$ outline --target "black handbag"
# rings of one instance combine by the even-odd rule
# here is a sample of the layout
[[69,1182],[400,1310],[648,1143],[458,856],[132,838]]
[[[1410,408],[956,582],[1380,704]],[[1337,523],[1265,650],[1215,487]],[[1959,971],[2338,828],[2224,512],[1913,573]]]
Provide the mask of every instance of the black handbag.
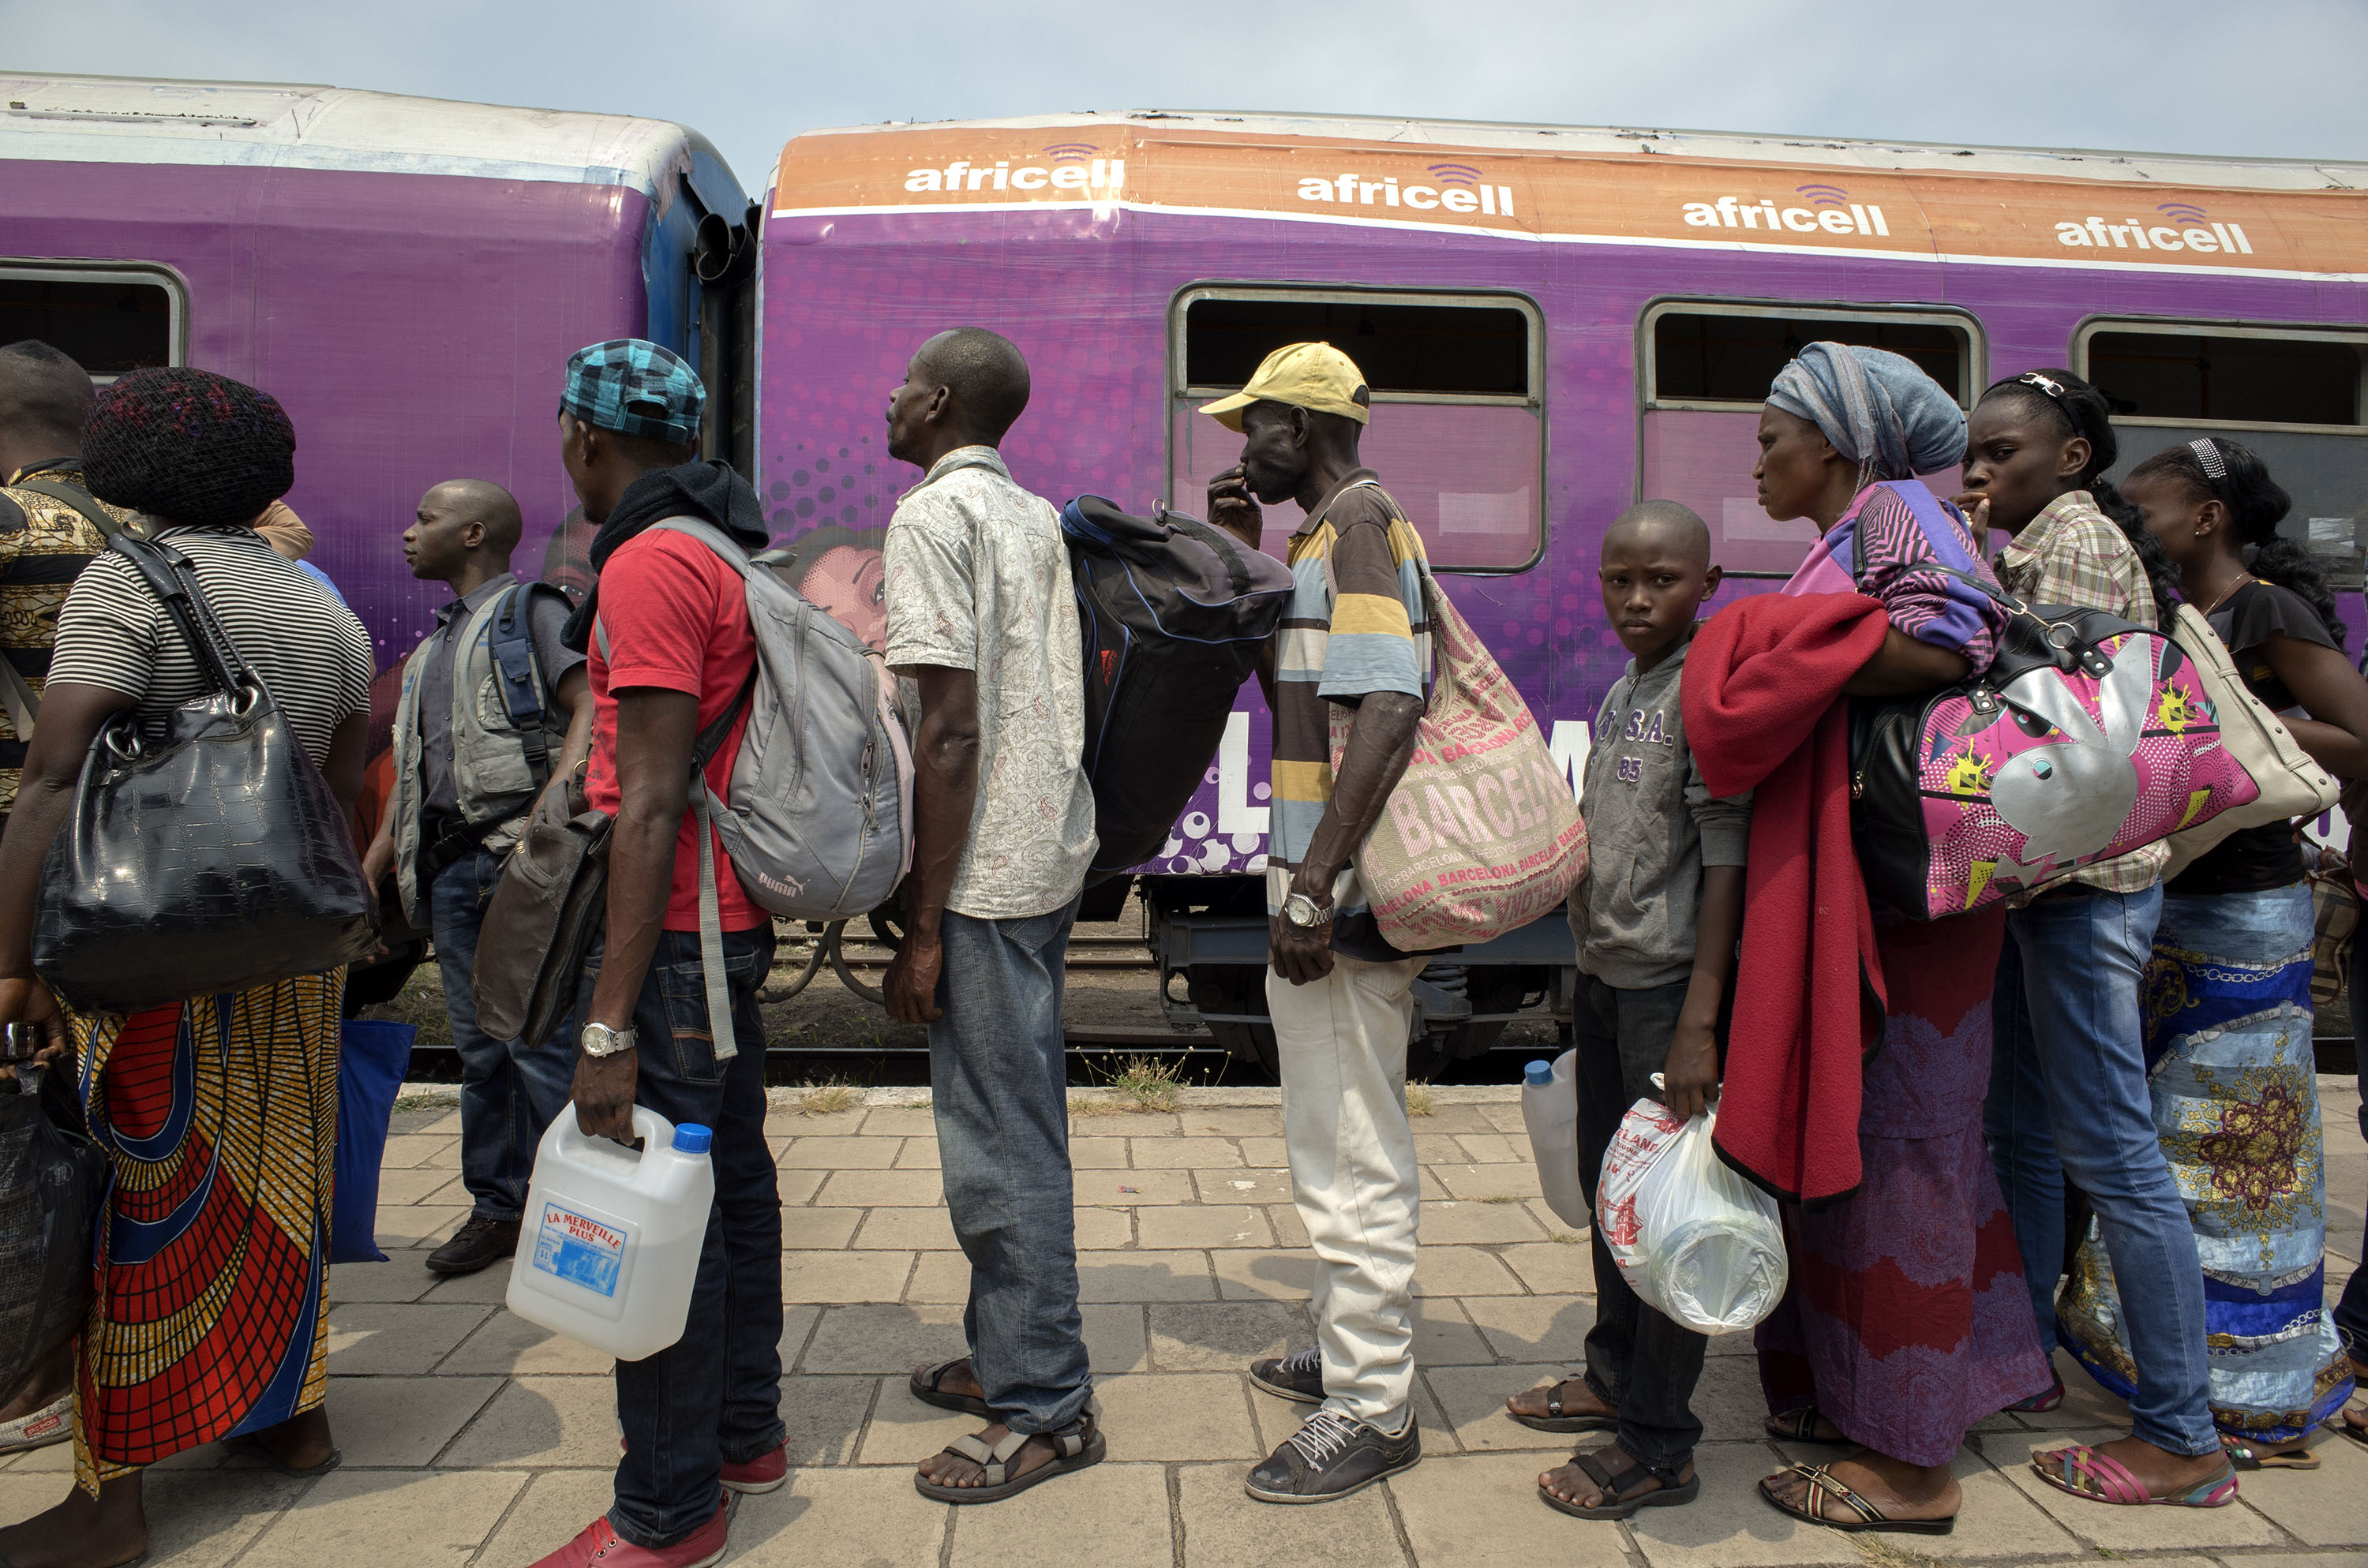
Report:
[[230,994],[341,967],[370,953],[377,942],[376,908],[342,810],[256,672],[245,665],[213,615],[188,560],[168,546],[119,533],[109,545],[136,566],[177,626],[215,688],[165,715],[161,734],[146,734],[136,712],[113,715],[96,735],[79,778],[70,822],[47,849],[33,938],[33,966],[57,994],[79,1010],[126,1013],[207,994]]

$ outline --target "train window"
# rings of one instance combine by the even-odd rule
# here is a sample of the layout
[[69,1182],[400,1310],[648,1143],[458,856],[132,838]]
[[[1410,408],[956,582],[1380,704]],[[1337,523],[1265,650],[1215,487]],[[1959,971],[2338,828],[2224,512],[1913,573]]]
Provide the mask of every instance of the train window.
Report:
[[74,358],[97,381],[106,381],[133,369],[179,363],[184,318],[183,295],[176,278],[155,268],[26,265],[0,261],[0,344],[37,338]]
[[[1805,518],[1776,522],[1759,507],[1753,480],[1759,410],[1775,374],[1807,343],[1823,340],[1884,348],[1912,359],[1968,406],[1984,382],[1987,356],[1981,326],[1970,314],[1944,308],[1857,307],[1768,301],[1663,301],[1646,309],[1638,329],[1640,425],[1637,496],[1679,499],[1701,514],[1712,528],[1716,556],[1730,576],[1790,576],[1816,531]],[[1954,472],[1932,478],[1944,494],[1957,487]]]
[[[1544,540],[1543,328],[1535,304],[1518,295],[1200,286],[1179,292],[1171,311],[1171,484],[1180,508],[1198,512],[1210,478],[1238,461],[1242,439],[1195,411],[1201,403],[1239,389],[1271,350],[1299,340],[1330,342],[1353,358],[1368,379],[1374,412],[1360,449],[1420,532],[1432,563],[1438,569],[1481,573],[1520,571],[1535,562]],[[1279,552],[1290,530],[1269,528],[1269,544]]]
[[2117,415],[2192,423],[2265,425],[2320,428],[2368,426],[2363,403],[2368,397],[2368,336],[2353,334],[2301,334],[2211,324],[2100,323],[2086,327],[2076,343],[2076,358],[2086,362],[2082,373],[2109,396]]

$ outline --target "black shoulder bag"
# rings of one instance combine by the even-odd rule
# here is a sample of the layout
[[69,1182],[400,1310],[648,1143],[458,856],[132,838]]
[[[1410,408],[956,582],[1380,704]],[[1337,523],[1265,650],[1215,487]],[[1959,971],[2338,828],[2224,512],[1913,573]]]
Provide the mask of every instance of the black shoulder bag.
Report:
[[245,663],[213,615],[188,560],[168,546],[118,533],[109,545],[141,571],[211,679],[213,689],[165,715],[161,736],[144,736],[136,712],[113,715],[95,738],[78,780],[71,820],[47,850],[33,939],[33,966],[56,993],[79,1010],[125,1013],[214,994],[229,994],[340,967],[370,952],[377,940],[376,911],[342,810],[256,672]]

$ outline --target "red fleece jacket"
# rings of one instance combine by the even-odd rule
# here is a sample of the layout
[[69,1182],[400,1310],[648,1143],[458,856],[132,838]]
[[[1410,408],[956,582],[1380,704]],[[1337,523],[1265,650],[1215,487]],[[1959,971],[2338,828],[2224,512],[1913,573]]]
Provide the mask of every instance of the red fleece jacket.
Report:
[[1756,596],[1724,609],[1697,632],[1688,652],[1681,699],[1687,742],[1713,797],[1754,790],[1740,961],[1714,1144],[1726,1163],[1777,1197],[1814,1206],[1847,1199],[1862,1181],[1859,1141],[1862,1062],[1878,1039],[1886,999],[1867,896],[1851,844],[1848,707],[1841,687],[1881,650],[1888,622],[1879,602],[1857,594]]

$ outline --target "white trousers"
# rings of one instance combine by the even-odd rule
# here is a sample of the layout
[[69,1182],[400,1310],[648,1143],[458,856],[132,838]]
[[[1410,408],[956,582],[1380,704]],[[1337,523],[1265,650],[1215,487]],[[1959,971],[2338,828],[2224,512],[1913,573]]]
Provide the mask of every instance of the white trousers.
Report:
[[1268,970],[1267,994],[1279,1051],[1285,1139],[1296,1204],[1317,1259],[1311,1305],[1317,1321],[1327,1408],[1372,1422],[1394,1421],[1412,1397],[1412,1285],[1417,1252],[1420,1175],[1404,1096],[1412,984],[1427,962],[1420,957],[1381,964],[1337,955],[1329,976],[1298,987]]

